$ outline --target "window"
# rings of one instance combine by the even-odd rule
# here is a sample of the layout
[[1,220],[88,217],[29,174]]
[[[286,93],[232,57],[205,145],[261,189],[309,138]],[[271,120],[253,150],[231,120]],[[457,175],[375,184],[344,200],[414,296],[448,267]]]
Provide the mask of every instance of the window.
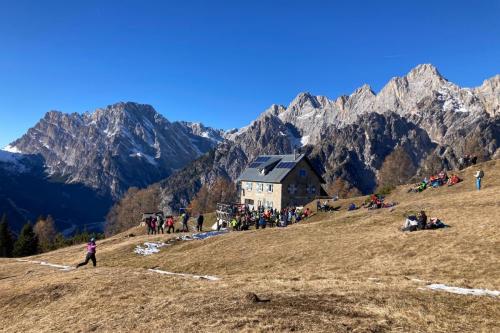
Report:
[[273,192],[273,184],[267,184],[267,192]]
[[260,183],[258,183],[257,186],[257,191],[259,192],[263,192],[264,190],[264,184]]
[[294,184],[290,184],[288,187],[288,193],[291,194],[295,194],[297,191],[297,186]]
[[273,209],[273,203],[272,201],[268,201],[265,203],[265,207],[269,209]]
[[300,169],[299,172],[299,176],[302,177],[306,177],[307,175],[307,171],[304,169]]
[[307,193],[310,194],[315,194],[316,192],[316,186],[312,185],[308,185],[307,188]]
[[246,182],[246,187],[245,185],[246,190],[251,191],[252,191],[253,183],[249,182]]

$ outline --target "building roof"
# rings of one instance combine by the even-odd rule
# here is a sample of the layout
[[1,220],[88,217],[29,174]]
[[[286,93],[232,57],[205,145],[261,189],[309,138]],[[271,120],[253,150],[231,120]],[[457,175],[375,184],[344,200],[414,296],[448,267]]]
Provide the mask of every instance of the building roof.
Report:
[[317,172],[308,159],[304,154],[296,155],[293,154],[289,155],[260,155],[251,163],[247,167],[238,178],[237,181],[245,181],[269,183],[280,183],[296,166],[303,159],[307,162],[319,178],[322,183],[324,183],[323,178]]

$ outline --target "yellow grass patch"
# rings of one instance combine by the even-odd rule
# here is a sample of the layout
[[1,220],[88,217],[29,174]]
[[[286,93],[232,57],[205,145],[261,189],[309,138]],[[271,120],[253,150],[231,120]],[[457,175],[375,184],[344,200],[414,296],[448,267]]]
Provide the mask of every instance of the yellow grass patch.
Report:
[[[98,242],[98,268],[87,267],[67,272],[48,267],[6,259],[0,260],[0,326],[6,332],[101,331],[137,332],[182,331],[241,331],[414,332],[500,332],[500,297],[460,295],[426,289],[426,281],[460,287],[500,290],[500,238],[499,234],[500,208],[500,161],[492,161],[481,165],[486,173],[481,191],[475,191],[473,175],[475,168],[465,169],[460,175],[465,181],[449,188],[429,189],[421,193],[407,193],[408,186],[399,187],[387,199],[401,203],[393,209],[345,211],[349,202],[362,203],[364,197],[338,201],[342,208],[340,212],[317,214],[304,223],[282,228],[236,232],[200,241],[187,241],[163,248],[159,254],[142,257],[133,253],[134,247],[147,241],[165,241],[178,235],[146,236],[140,227]],[[404,233],[400,231],[406,212],[422,210],[430,217],[437,216],[452,228]],[[85,254],[84,246],[74,246],[30,258],[63,265],[73,265],[82,260]],[[168,276],[149,271],[150,267],[168,271],[221,277],[220,281],[196,280],[179,276]],[[251,292],[270,302],[254,302],[247,296]],[[206,222],[205,229],[212,225]]]

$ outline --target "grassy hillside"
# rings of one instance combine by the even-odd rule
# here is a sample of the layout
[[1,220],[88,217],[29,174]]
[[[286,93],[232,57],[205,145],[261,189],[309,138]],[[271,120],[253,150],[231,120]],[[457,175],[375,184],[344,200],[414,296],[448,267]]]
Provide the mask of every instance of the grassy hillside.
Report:
[[[393,209],[345,211],[348,201],[363,202],[363,197],[338,202],[343,206],[341,212],[317,214],[305,223],[284,228],[235,232],[201,241],[179,242],[152,256],[141,257],[133,253],[133,247],[146,241],[170,239],[171,235],[147,236],[139,227],[98,243],[98,268],[86,267],[65,272],[51,267],[5,259],[0,261],[0,325],[6,332],[33,331],[67,331],[76,332],[105,331],[270,331],[383,332],[500,332],[500,297],[460,295],[430,290],[425,286],[431,282],[460,287],[500,290],[500,236],[498,231],[500,211],[500,161],[491,161],[482,165],[485,172],[484,187],[481,191],[474,190],[473,167],[459,173],[466,180],[455,186],[427,190],[421,193],[407,193],[408,186],[399,187],[387,198],[401,203]],[[425,209],[429,217],[437,216],[452,228],[405,233],[399,232],[405,212]],[[82,260],[85,254],[83,246],[74,246],[31,258],[57,264],[73,265]],[[173,272],[214,275],[220,277],[220,281],[196,280],[184,277],[162,275],[146,270],[156,268]],[[251,292],[270,302],[252,302],[246,296]]]

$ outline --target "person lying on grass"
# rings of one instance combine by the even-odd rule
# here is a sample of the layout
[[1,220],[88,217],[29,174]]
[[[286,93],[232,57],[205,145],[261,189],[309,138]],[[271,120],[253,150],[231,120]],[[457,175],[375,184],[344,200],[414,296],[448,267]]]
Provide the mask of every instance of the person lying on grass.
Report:
[[403,231],[407,231],[411,232],[419,230],[426,230],[444,228],[449,226],[445,224],[439,219],[436,217],[430,218],[428,222],[427,214],[423,210],[416,215],[412,214],[407,217],[401,230]]

